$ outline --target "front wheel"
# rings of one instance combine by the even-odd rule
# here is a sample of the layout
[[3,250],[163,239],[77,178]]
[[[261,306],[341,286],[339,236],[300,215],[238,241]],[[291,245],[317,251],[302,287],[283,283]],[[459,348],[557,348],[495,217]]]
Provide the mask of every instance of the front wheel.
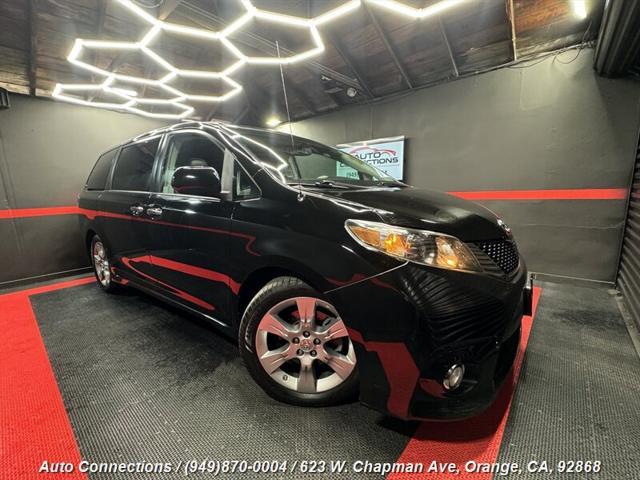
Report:
[[239,334],[240,351],[247,368],[254,379],[269,395],[278,400],[301,406],[326,406],[345,402],[355,397],[358,384],[355,352],[346,327],[337,310],[316,291],[299,279],[291,277],[280,277],[272,280],[259,291],[250,303],[243,316]]

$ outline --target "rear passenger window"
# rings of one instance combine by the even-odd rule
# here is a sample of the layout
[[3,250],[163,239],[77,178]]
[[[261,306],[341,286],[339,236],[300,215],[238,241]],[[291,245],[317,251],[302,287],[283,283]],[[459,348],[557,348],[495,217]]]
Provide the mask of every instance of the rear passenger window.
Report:
[[86,190],[104,190],[108,176],[110,172],[113,160],[117,152],[117,148],[101,155],[92,170],[86,183]]
[[147,141],[135,143],[122,148],[114,171],[111,188],[115,190],[144,191],[150,191],[152,173],[156,152],[161,138],[157,137]]

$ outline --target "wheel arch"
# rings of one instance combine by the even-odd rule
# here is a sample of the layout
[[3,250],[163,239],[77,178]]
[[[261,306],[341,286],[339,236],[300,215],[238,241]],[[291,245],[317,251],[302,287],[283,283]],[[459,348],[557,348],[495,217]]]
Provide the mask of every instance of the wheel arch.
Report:
[[236,305],[238,325],[248,305],[259,290],[270,281],[275,278],[285,276],[297,278],[322,293],[322,276],[301,265],[295,265],[288,262],[286,264],[280,263],[275,263],[268,265],[264,265],[252,271],[245,279],[242,283],[238,292]]

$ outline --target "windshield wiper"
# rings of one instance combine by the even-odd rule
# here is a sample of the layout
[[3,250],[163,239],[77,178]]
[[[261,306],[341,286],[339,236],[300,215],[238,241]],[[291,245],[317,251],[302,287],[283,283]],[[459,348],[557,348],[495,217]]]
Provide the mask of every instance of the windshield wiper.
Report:
[[376,186],[391,187],[398,187],[403,188],[408,186],[402,182],[390,180],[392,181],[379,181]]
[[347,189],[358,188],[360,187],[343,184],[336,183],[326,180],[318,181],[313,183],[307,182],[289,182],[288,185],[300,186],[305,187],[316,188],[339,189]]
[[322,181],[317,181],[315,182],[315,186],[325,188],[338,188],[345,189],[358,188],[357,186],[349,185],[350,184],[337,183],[330,180],[320,180]]

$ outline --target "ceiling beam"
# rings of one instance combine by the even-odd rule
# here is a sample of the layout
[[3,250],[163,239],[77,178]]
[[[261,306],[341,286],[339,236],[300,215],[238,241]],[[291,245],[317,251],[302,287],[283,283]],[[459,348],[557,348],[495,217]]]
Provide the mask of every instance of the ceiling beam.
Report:
[[414,89],[413,84],[408,73],[400,60],[397,52],[395,48],[391,43],[381,24],[373,11],[369,8],[367,4],[363,4],[362,6],[368,14],[375,28],[378,35],[383,42],[395,65],[402,77],[405,83],[409,89]]
[[[107,6],[108,4],[107,0],[97,0],[97,9],[95,30],[96,32],[96,39],[100,39],[104,32],[104,28],[106,17]],[[92,56],[92,63],[96,66],[98,63],[100,49],[94,49]],[[92,73],[91,77],[93,83],[96,83],[96,75]],[[95,95],[91,98],[95,97]]]
[[357,79],[360,86],[359,90],[363,91],[365,95],[370,99],[374,99],[374,96],[363,76],[356,65],[339,38],[331,32],[325,30],[325,34],[342,59]]
[[[244,88],[242,94],[247,105],[248,111],[243,118],[246,124],[251,124],[257,126],[263,126],[266,117],[277,114],[278,115],[284,113],[284,103],[282,100],[276,101],[274,87],[271,81],[265,86],[260,81],[256,79],[255,69],[245,69],[242,74],[242,78],[238,80],[241,84],[246,85],[251,82],[251,88]],[[260,76],[261,79],[268,79],[275,78],[276,73],[275,69],[271,73],[271,77]],[[281,92],[281,88],[277,92]]]
[[[287,94],[294,97],[302,104],[305,109],[313,115],[318,112],[314,104],[308,95],[301,89],[288,77],[286,71],[288,66],[283,66],[283,70],[282,72],[286,87]],[[278,90],[282,90],[282,78],[280,74],[280,68],[276,69],[274,68],[270,77],[271,82],[275,85]],[[292,118],[295,117],[294,112],[291,112]]]
[[[104,28],[106,17],[106,13],[108,4],[108,0],[98,0],[97,4],[96,27],[96,39],[101,39],[104,32]],[[91,58],[94,65],[98,66],[99,55],[100,49],[94,50]],[[92,102],[98,95],[98,91],[89,95],[87,101]],[[99,83],[96,79],[96,75],[92,73],[91,75],[92,83]]]
[[445,26],[440,16],[438,16],[438,23],[444,45],[445,44],[451,64],[452,69],[455,77],[459,77],[459,70],[453,52],[451,45],[449,41]]
[[514,5],[513,0],[506,0],[506,5],[507,13],[510,25],[511,39],[511,45],[513,61],[518,61],[517,45],[516,28],[515,22]]
[[317,114],[317,110],[310,97],[302,90],[292,82],[287,82],[287,89],[292,92],[297,99],[302,103],[306,110],[313,115]]
[[164,2],[158,7],[158,11],[157,18],[163,21],[167,19],[180,5],[182,2],[182,0],[164,0]]
[[[179,6],[182,2],[182,0],[167,0],[158,7],[157,18],[163,21],[167,19]],[[148,78],[150,75],[154,65],[150,62],[148,62],[145,68],[144,73],[144,78]],[[149,84],[144,84],[141,93],[140,97],[144,99],[148,85]]]
[[97,10],[96,25],[96,38],[99,39],[101,38],[104,32],[104,27],[106,18],[106,14],[108,2],[107,0],[98,0],[97,4],[98,8]]
[[28,60],[28,73],[29,93],[32,97],[36,95],[37,87],[37,27],[36,0],[27,0],[27,16],[29,41]]

